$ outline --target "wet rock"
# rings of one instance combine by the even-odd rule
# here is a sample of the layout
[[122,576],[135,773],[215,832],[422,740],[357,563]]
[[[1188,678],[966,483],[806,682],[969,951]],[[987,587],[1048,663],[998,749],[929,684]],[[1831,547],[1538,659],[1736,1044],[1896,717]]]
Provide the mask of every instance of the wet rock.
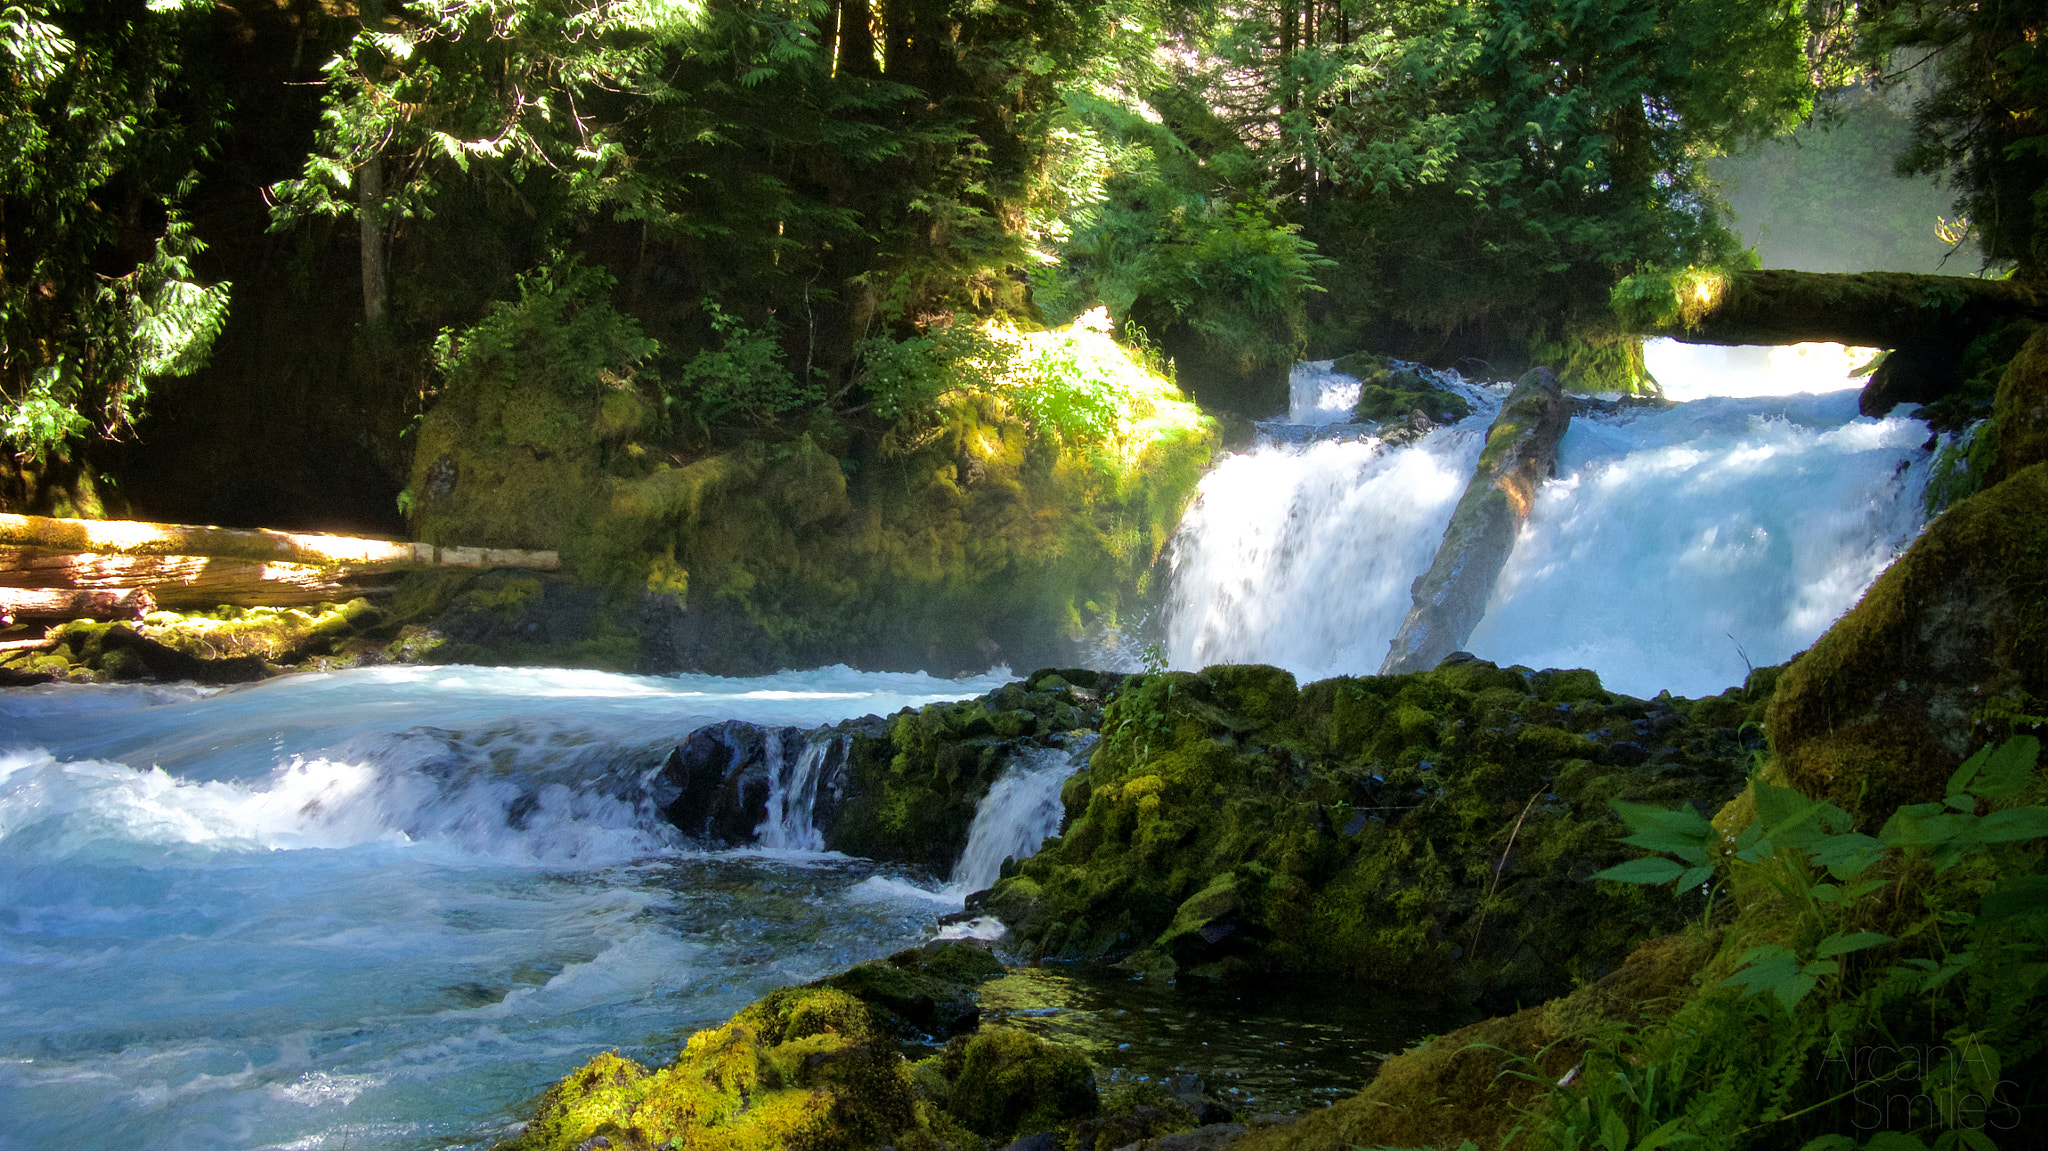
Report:
[[707,843],[727,847],[754,842],[758,828],[766,818],[771,787],[777,772],[787,770],[785,761],[802,750],[808,735],[803,729],[765,727],[738,720],[730,720],[697,729],[672,752],[662,768],[661,779],[676,790],[676,798],[664,808],[663,815],[680,830]]

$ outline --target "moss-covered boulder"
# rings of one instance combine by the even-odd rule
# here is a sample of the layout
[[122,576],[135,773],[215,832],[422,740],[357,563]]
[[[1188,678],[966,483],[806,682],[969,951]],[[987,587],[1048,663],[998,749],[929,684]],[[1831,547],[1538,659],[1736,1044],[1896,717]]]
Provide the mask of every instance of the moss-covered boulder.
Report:
[[1592,873],[1630,856],[1608,804],[1615,799],[1692,803],[1713,812],[1742,786],[1747,750],[1760,741],[1742,726],[1760,716],[1770,676],[1714,699],[1640,701],[1606,692],[1591,672],[1530,672],[1473,660],[1414,675],[1326,680],[1298,689],[1287,672],[1258,666],[1131,677],[1108,707],[1090,769],[1067,782],[1065,833],[1035,856],[1008,867],[985,904],[1012,927],[1011,945],[1030,955],[1119,962],[1138,972],[1222,977],[1270,975],[1389,984],[1438,1000],[1531,1001],[1613,970],[1639,940],[1674,929],[1692,909],[1688,900],[1590,880]]
[[1991,484],[2048,460],[2048,324],[2032,326],[2032,333],[2004,369],[1993,405],[1993,424],[1996,429],[1997,466],[1984,479]]
[[321,667],[380,659],[388,614],[365,598],[301,608],[227,607],[201,612],[152,612],[134,624],[77,619],[49,630],[38,644],[0,654],[0,670],[16,683],[60,679],[77,681],[188,680],[203,683],[241,683],[276,674],[293,665]]
[[[974,1017],[934,1032],[906,1026],[918,1003],[972,1001],[974,985],[1002,971],[1001,964],[972,943],[938,943],[854,968],[828,980],[773,992],[718,1027],[693,1034],[673,1064],[653,1071],[613,1053],[601,1054],[544,1093],[520,1134],[499,1145],[499,1151],[564,1151],[608,1145],[617,1151],[669,1148],[679,1151],[832,1151],[889,1146],[925,1149],[966,1148],[1084,1120],[1097,1110],[1094,1069],[1080,1053],[1014,1030],[977,1030]],[[926,1041],[950,1038],[945,1048],[927,1055]]]
[[1828,797],[1867,824],[1880,821],[1900,804],[1941,799],[1944,784],[1987,725],[1996,731],[2017,715],[2039,714],[2048,690],[2048,609],[2048,463],[2036,463],[1946,510],[1872,586],[1860,602],[1783,673],[1767,721],[1779,771],[1787,781],[1812,795]]
[[1438,385],[1421,373],[1419,365],[1361,351],[1338,359],[1332,365],[1332,370],[1359,380],[1361,385],[1360,396],[1354,408],[1353,418],[1359,422],[1376,424],[1405,419],[1419,411],[1430,424],[1452,424],[1471,414],[1471,405],[1465,397]]

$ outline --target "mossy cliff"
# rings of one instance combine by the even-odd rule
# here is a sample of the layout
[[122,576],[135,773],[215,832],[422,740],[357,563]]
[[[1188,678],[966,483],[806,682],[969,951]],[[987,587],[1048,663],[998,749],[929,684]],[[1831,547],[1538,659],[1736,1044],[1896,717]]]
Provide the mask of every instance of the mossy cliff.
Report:
[[985,902],[1013,928],[1010,945],[1027,954],[1078,960],[1116,960],[1143,973],[1335,979],[1389,987],[1426,999],[1504,1002],[1545,997],[1616,968],[1638,940],[1673,929],[1693,907],[1588,878],[1626,855],[1607,805],[1616,798],[1718,807],[1742,785],[1746,723],[1761,713],[1771,674],[1716,699],[1642,701],[1610,694],[1591,672],[1530,672],[1473,660],[1416,675],[1325,680],[1299,689],[1288,672],[1253,665],[1130,677],[1104,711],[1102,737],[1087,771],[1067,782],[1065,833],[1032,858],[1008,868]]
[[1113,627],[1137,597],[1218,442],[1214,424],[1106,335],[1086,327],[982,341],[992,367],[916,362],[900,374],[934,396],[895,421],[817,412],[803,428],[758,427],[757,436],[710,452],[658,383],[642,377],[648,343],[594,298],[565,320],[561,305],[536,289],[455,359],[440,397],[421,423],[409,507],[420,539],[478,545],[559,549],[568,576],[607,591],[606,617],[640,637],[631,664],[645,670],[703,669],[740,674],[834,662],[942,673],[1071,661],[1072,642],[1093,627]]
[[1940,798],[1942,784],[1977,743],[2024,727],[2021,717],[2040,714],[2048,692],[2048,598],[2041,573],[2048,568],[2048,438],[2040,429],[2048,395],[2048,328],[2034,334],[2004,372],[1995,402],[1995,484],[1948,507],[1828,633],[1787,668],[1768,721],[1781,777],[1809,794],[1827,796],[1868,824],[1900,805]]

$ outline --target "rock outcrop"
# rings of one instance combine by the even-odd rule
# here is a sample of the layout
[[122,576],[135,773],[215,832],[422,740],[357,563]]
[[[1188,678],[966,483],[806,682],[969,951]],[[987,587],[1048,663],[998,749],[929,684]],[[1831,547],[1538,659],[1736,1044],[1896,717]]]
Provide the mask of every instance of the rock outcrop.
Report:
[[1559,442],[1569,423],[1571,409],[1555,376],[1546,368],[1536,368],[1520,380],[1491,427],[1477,469],[1457,507],[1431,567],[1412,584],[1413,604],[1380,671],[1382,675],[1429,670],[1463,645],[1483,615],[1487,601],[1533,503],[1536,489],[1552,468]]

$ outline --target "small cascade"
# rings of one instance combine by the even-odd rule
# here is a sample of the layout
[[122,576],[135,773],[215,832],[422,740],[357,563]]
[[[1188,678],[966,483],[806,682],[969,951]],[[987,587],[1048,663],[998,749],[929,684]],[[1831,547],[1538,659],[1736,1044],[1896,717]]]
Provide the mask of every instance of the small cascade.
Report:
[[772,769],[765,818],[754,833],[757,846],[770,849],[816,852],[825,850],[825,836],[814,826],[813,815],[824,767],[835,740],[809,740],[794,757],[785,754],[782,744],[784,734],[771,728],[767,733],[766,758]]
[[1074,750],[1054,748],[1024,753],[1007,765],[977,808],[961,858],[956,863],[945,892],[956,899],[992,886],[999,876],[1002,863],[1009,858],[1027,858],[1037,852],[1044,839],[1058,834],[1064,813],[1060,786],[1087,763],[1087,747]]

